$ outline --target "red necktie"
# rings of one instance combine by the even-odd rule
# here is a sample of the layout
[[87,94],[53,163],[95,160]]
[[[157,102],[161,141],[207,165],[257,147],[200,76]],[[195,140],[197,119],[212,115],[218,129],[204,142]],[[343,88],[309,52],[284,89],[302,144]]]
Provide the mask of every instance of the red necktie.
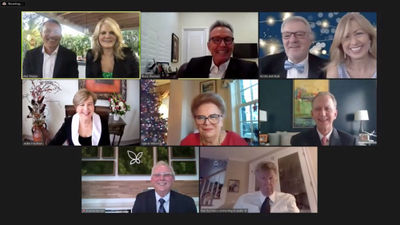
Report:
[[328,144],[328,140],[326,136],[323,136],[323,138],[321,140],[323,146],[327,146]]

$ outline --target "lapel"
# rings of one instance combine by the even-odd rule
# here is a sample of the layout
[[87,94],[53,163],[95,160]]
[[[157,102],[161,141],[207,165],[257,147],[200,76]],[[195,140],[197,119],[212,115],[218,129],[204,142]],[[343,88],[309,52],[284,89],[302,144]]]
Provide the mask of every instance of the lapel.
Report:
[[333,128],[333,130],[329,141],[329,145],[332,146],[341,145],[341,142],[340,137],[338,133],[337,129]]
[[279,74],[281,79],[286,79],[287,77],[287,69],[286,71],[284,67],[284,63],[288,58],[287,56],[283,51],[282,56],[281,61],[280,59],[276,65],[278,73]]
[[241,75],[238,67],[238,63],[235,59],[231,58],[230,57],[230,61],[229,63],[224,77],[227,78],[229,78],[234,75]]
[[315,125],[312,136],[312,141],[311,143],[312,145],[317,144],[317,146],[322,146],[322,144],[318,134],[316,126]]
[[152,212],[157,213],[156,202],[155,191],[154,189],[150,191],[149,192],[150,197],[149,195],[149,197],[151,204],[148,205],[149,208],[145,210],[148,212]]
[[177,209],[176,194],[175,192],[171,190],[170,193],[170,198],[169,213],[173,213],[177,212],[175,210]]
[[35,61],[35,64],[33,65],[37,65],[37,71],[34,72],[41,76],[39,77],[42,78],[43,76],[43,63],[44,57],[42,52],[43,46],[42,44],[39,48],[38,46],[37,52],[33,55],[35,56],[33,60]]
[[309,57],[308,61],[309,65],[309,73],[308,77],[311,78],[318,78],[319,71],[317,71],[317,67],[318,68],[315,64],[315,61],[313,55],[309,54],[309,56],[307,57]]
[[60,44],[59,48],[56,58],[53,74],[53,78],[55,78],[59,75],[61,74],[62,75],[66,75],[60,73],[61,69],[62,61],[63,48]]

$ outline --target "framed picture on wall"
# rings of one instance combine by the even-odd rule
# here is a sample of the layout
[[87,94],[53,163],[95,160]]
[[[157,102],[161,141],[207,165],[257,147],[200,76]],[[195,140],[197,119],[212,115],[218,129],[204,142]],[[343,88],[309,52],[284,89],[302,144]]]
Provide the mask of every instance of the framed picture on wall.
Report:
[[173,33],[172,33],[171,50],[171,62],[176,63],[179,61],[179,40],[178,36]]
[[294,80],[293,83],[293,128],[309,128],[314,127],[315,123],[311,116],[312,104],[312,99],[318,92],[329,91],[329,80]]
[[228,192],[239,192],[239,186],[240,182],[241,181],[237,180],[230,179],[228,185]]
[[97,80],[79,80],[79,89],[84,88],[85,88],[92,92],[96,94],[98,99],[109,99],[112,93],[120,94],[124,100],[125,98],[126,100],[126,80],[108,80],[101,79]]
[[210,80],[206,81],[200,82],[200,93],[210,92],[214,92],[215,94],[216,90],[216,80]]

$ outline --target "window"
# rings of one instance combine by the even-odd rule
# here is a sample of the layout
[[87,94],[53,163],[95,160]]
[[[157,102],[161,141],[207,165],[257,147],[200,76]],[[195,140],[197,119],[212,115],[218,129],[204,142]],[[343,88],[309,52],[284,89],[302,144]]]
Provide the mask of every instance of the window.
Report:
[[128,175],[132,176],[145,175],[149,176],[154,163],[161,160],[168,162],[174,169],[176,175],[193,175],[197,176],[198,172],[198,148],[190,147],[182,147],[178,146],[174,147],[157,147],[138,146],[134,147],[88,147],[82,149],[81,175],[100,176],[124,176]]
[[239,101],[238,105],[239,115],[240,133],[241,137],[248,139],[252,145],[257,144],[258,140],[258,84],[258,80],[239,80],[239,86],[238,84],[239,90]]

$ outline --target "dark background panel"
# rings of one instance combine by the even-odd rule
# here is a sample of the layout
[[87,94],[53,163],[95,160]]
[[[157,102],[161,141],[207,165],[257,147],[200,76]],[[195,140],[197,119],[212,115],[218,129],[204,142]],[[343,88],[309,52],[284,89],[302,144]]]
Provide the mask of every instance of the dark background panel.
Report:
[[[357,110],[364,109],[368,110],[369,120],[364,122],[364,130],[371,132],[376,129],[377,119],[377,84],[376,80],[329,80],[329,90],[335,97],[337,101],[338,116],[333,125],[338,129],[343,130],[351,134],[358,134],[360,123],[359,121],[354,121],[354,114]],[[261,122],[261,133],[272,133],[278,131],[283,131],[298,132],[304,130],[303,128],[293,128],[293,80],[260,80],[260,109],[267,111],[268,122]]]

